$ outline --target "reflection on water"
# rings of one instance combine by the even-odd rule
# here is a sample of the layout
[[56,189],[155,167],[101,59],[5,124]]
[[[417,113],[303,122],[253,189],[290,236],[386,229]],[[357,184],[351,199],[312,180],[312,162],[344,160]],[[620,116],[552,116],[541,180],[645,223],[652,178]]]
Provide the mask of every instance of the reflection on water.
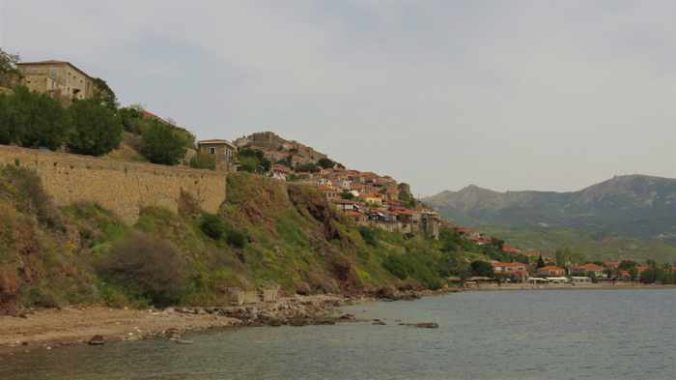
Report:
[[[142,379],[146,380],[211,379],[610,379],[671,379],[676,373],[676,291],[672,290],[470,292],[414,301],[353,306],[346,310],[362,317],[380,318],[387,322],[386,327],[362,323],[327,326],[234,329],[221,332],[197,334],[190,337],[194,345],[179,345],[161,340],[114,344],[99,347],[79,346],[15,356],[0,360],[0,379],[52,380],[79,379]],[[397,325],[397,321],[412,322],[432,321],[439,323],[440,329],[419,329]]]

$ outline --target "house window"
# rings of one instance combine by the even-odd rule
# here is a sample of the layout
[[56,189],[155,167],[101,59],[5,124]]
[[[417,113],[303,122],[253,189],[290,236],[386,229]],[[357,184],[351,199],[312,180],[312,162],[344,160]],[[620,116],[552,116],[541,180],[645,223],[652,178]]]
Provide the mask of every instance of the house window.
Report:
[[215,154],[216,152],[216,148],[212,147],[208,148],[209,150],[209,154]]

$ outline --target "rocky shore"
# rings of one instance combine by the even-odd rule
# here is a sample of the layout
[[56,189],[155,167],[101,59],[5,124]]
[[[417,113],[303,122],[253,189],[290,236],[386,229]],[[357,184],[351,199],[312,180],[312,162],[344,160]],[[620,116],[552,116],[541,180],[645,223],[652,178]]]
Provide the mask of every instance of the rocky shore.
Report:
[[234,327],[332,325],[337,323],[358,322],[354,315],[339,313],[338,306],[380,300],[388,301],[417,299],[423,296],[436,294],[440,292],[407,290],[403,291],[383,287],[371,292],[354,295],[318,295],[285,297],[273,302],[262,302],[249,305],[217,307],[172,307],[161,310],[155,309],[138,310],[130,309],[115,309],[103,307],[74,307],[29,311],[23,312],[15,316],[0,316],[0,354],[12,354],[41,349],[50,350],[61,346],[79,344],[101,345],[117,341],[131,341],[153,338],[165,338],[180,343],[189,344],[182,337],[185,332]]

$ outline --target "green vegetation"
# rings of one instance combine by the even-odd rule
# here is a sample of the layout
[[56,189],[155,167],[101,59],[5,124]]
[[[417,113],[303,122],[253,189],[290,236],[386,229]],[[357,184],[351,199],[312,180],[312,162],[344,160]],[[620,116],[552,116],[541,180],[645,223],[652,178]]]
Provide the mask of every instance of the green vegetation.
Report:
[[216,161],[214,155],[204,152],[198,152],[190,159],[190,166],[193,168],[202,169],[206,169],[215,170],[216,166]]
[[566,247],[575,254],[582,256],[588,260],[607,260],[628,259],[640,261],[651,259],[660,262],[676,262],[676,247],[666,241],[614,236],[601,235],[572,229],[536,227],[523,228],[515,227],[482,226],[478,228],[490,235],[508,239],[510,243],[523,249],[542,251],[551,255],[560,249]]
[[19,72],[16,65],[19,61],[19,56],[12,54],[6,52],[0,48],[0,86],[5,87],[13,87],[14,79],[19,76]]
[[166,306],[179,302],[188,280],[186,264],[176,248],[168,241],[141,234],[133,234],[127,238],[115,244],[108,255],[98,264],[97,271],[104,280],[122,289],[133,298],[144,300],[153,305]]
[[333,168],[336,164],[337,163],[332,160],[327,158],[321,158],[317,163],[318,166],[324,169],[328,169]]
[[320,171],[320,166],[315,163],[306,163],[304,164],[298,164],[295,169],[297,172],[302,173],[315,173]]
[[[448,275],[469,276],[469,262],[488,258],[479,251],[467,252],[463,246],[454,232],[445,229],[442,239],[438,241],[356,226],[352,221],[342,219],[316,188],[297,184],[286,184],[261,176],[244,173],[229,174],[227,198],[219,214],[207,214],[186,203],[178,214],[159,208],[145,208],[134,226],[125,225],[109,212],[93,204],[75,204],[62,209],[55,208],[42,191],[38,177],[26,169],[10,166],[0,170],[0,306],[3,313],[24,306],[61,306],[73,303],[105,303],[112,306],[134,306],[180,304],[216,305],[228,303],[227,287],[250,289],[278,285],[289,292],[346,292],[375,290],[385,286],[405,289],[418,288],[437,288],[444,285]],[[30,277],[20,276],[25,271],[30,271]]]
[[494,274],[493,269],[490,263],[482,260],[476,260],[471,263],[470,266],[473,275],[478,276],[492,277]]
[[270,171],[271,167],[271,162],[266,158],[261,150],[245,147],[238,151],[237,157],[239,164],[239,170],[244,172],[264,174]]
[[66,112],[57,101],[44,94],[31,93],[26,87],[18,87],[10,94],[0,95],[0,144],[15,144],[25,147],[39,148],[43,147],[53,150],[60,148],[66,141],[71,127]]
[[121,140],[122,126],[121,122],[112,109],[102,105],[100,101],[95,99],[75,101],[68,110],[72,126],[72,130],[71,135],[68,141],[68,147],[72,152],[87,155],[100,156],[113,150],[119,145]]
[[177,165],[185,155],[186,149],[190,146],[191,142],[187,140],[186,136],[173,127],[162,122],[150,119],[146,121],[149,125],[142,134],[142,154],[152,163],[167,165]]

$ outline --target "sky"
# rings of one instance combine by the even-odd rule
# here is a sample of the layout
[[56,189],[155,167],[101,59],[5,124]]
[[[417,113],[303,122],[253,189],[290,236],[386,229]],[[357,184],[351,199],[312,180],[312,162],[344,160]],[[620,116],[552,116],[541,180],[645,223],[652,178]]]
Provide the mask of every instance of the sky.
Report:
[[471,183],[496,190],[577,190],[615,175],[640,174],[676,177],[676,1],[583,0],[323,0],[264,0],[226,1],[120,0],[103,2],[87,0],[0,0],[0,47],[21,56],[23,61],[58,59],[70,61],[93,76],[105,78],[123,104],[141,104],[154,113],[173,119],[202,138],[235,138],[257,131],[272,130],[284,137],[306,143],[351,168],[387,174],[411,184],[416,195],[430,195],[443,190],[457,190]]

